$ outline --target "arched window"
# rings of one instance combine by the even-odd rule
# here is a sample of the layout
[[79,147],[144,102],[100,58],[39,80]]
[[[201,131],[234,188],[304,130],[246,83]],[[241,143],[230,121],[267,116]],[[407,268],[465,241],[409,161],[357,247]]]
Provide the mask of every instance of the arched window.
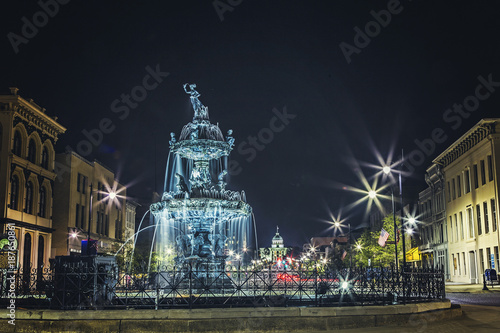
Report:
[[45,247],[44,242],[44,237],[40,234],[38,241],[38,248],[37,269],[37,286],[39,289],[43,288],[45,284],[43,282],[44,274],[43,276],[44,259],[45,255],[44,251]]
[[45,247],[44,242],[44,238],[41,234],[39,237],[38,246],[38,256],[37,265],[39,269],[39,271],[42,271],[41,267],[42,268],[44,264],[44,256],[45,258],[44,251]]
[[30,181],[28,181],[26,188],[26,194],[25,211],[26,213],[31,214],[33,213],[33,183]]
[[13,153],[19,156],[21,156],[22,144],[22,140],[20,132],[16,130],[14,134],[13,151]]
[[32,246],[31,241],[31,237],[30,233],[25,233],[24,244],[23,265],[22,269],[23,269],[24,280],[25,284],[29,284],[30,277],[31,255]]
[[43,185],[40,190],[39,210],[39,216],[44,217],[45,219],[46,215],[46,193],[46,189]]
[[19,192],[19,179],[17,175],[12,176],[11,187],[10,207],[10,208],[14,210],[18,210]]
[[42,157],[41,166],[46,169],[48,169],[49,157],[49,155],[48,150],[46,146],[44,146],[42,152]]
[[28,154],[27,158],[30,162],[35,163],[36,161],[36,144],[34,139],[30,139],[28,147]]

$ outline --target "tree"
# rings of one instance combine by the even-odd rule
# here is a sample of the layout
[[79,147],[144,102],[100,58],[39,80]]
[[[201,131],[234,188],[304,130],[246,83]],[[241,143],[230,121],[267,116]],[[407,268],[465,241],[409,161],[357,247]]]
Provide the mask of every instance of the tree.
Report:
[[[371,261],[371,266],[380,266],[384,267],[394,265],[395,263],[394,225],[393,215],[391,214],[383,218],[383,229],[389,233],[389,237],[384,247],[381,247],[378,242],[381,232],[381,230],[371,232],[367,229],[356,241],[356,244],[361,244],[361,250],[356,250],[355,244],[352,250],[356,252],[353,261],[355,261],[357,266],[362,267],[367,267],[369,258]],[[402,261],[402,243],[401,240],[398,244],[398,261]],[[399,226],[400,222],[398,217],[396,217],[397,226]]]

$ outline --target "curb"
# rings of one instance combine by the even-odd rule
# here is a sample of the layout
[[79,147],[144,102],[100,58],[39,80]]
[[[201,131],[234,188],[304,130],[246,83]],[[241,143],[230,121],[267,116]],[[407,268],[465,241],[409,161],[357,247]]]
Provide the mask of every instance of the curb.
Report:
[[15,326],[7,324],[6,311],[0,310],[0,326],[7,332],[115,332],[123,333],[142,332],[295,332],[324,331],[348,328],[357,328],[394,325],[401,326],[417,322],[428,322],[451,319],[462,315],[462,308],[451,304],[448,299],[441,302],[420,303],[404,305],[337,307],[253,308],[222,308],[183,310],[179,309],[157,310],[133,310],[65,311],[43,310],[35,311],[17,310]]

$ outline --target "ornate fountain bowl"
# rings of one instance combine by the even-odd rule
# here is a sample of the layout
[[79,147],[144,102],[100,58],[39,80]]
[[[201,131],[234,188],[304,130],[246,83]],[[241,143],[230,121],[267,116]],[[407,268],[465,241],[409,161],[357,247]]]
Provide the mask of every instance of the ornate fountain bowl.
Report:
[[184,220],[206,219],[207,220],[214,219],[218,221],[224,221],[237,218],[249,216],[253,210],[250,205],[243,201],[224,200],[209,198],[191,198],[189,199],[172,199],[159,202],[151,205],[151,211],[155,216],[163,213],[167,214],[166,218],[174,218],[179,221]]
[[232,149],[230,145],[227,142],[204,139],[197,139],[193,140],[185,140],[175,143],[170,147],[171,151],[179,155],[184,158],[191,159],[197,161],[208,161],[213,159],[217,159],[223,156],[229,156]]

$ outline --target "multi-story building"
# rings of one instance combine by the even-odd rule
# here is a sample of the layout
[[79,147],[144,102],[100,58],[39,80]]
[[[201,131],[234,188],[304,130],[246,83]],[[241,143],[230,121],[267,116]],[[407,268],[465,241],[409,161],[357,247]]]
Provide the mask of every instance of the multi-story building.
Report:
[[418,215],[420,223],[418,226],[420,234],[420,239],[422,244],[418,247],[422,255],[422,267],[429,267],[440,268],[444,269],[446,279],[450,279],[448,247],[447,227],[445,205],[445,178],[440,165],[433,164],[426,170],[425,179],[428,187],[419,193]]
[[498,270],[499,264],[499,250],[498,211],[499,189],[498,182],[500,174],[500,118],[482,120],[468,131],[435,159],[433,163],[440,166],[444,174],[447,223],[443,224],[445,229],[441,234],[448,234],[448,243],[451,280],[456,282],[481,283],[485,269],[494,268]]
[[54,171],[55,146],[59,135],[67,130],[57,122],[57,117],[51,117],[47,115],[45,109],[39,106],[31,99],[27,100],[18,95],[18,88],[10,88],[11,95],[0,95],[0,225],[2,234],[14,226],[18,247],[16,262],[17,268],[24,268],[24,272],[29,272],[29,267],[38,268],[48,265],[48,261],[51,255],[53,231],[54,182],[56,175]]
[[116,252],[122,244],[126,234],[130,234],[126,224],[124,225],[127,208],[126,199],[126,188],[117,181],[113,172],[101,163],[97,161],[91,162],[74,152],[68,152],[56,155],[56,163],[60,166],[55,185],[56,190],[53,198],[58,204],[54,206],[53,223],[55,229],[53,241],[53,255],[68,255],[81,253],[81,241],[88,238],[90,224],[90,238],[97,241],[98,253],[109,254]]
[[140,204],[134,201],[126,199],[126,207],[125,224],[124,228],[117,233],[117,238],[125,242],[126,242],[126,250],[130,250],[135,242],[135,236],[134,238],[135,233],[136,211],[137,206],[140,206]]

